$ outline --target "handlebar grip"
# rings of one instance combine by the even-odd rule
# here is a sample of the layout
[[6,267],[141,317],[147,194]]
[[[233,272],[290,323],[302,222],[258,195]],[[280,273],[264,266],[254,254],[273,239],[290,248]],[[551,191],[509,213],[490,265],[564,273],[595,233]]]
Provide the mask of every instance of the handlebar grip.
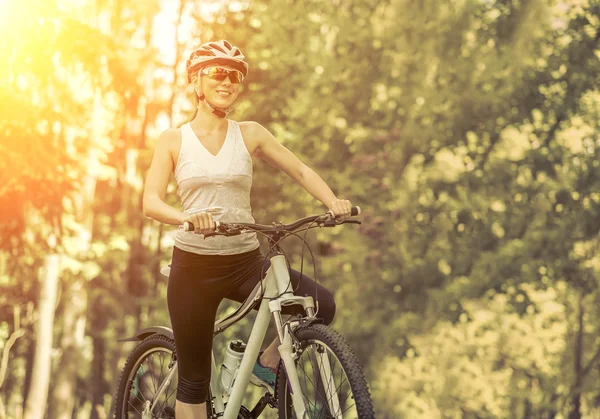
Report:
[[[191,232],[195,231],[195,226],[190,222],[187,221],[183,223],[183,227],[184,231]],[[215,230],[219,228],[220,224],[220,222],[219,221],[215,221]]]
[[[351,207],[350,216],[355,216],[360,215],[361,211],[360,207],[358,206],[353,206],[355,207]],[[333,213],[332,211],[328,211],[327,213],[334,218],[338,219],[337,218],[338,216],[333,217]]]

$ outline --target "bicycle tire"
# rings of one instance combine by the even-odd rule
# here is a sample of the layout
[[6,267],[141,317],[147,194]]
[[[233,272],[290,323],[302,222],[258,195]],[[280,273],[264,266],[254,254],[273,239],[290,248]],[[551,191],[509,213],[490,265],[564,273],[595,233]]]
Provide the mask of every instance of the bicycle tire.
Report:
[[[327,326],[320,324],[314,324],[309,326],[297,328],[293,333],[303,351],[313,342],[329,351],[339,362],[348,382],[354,401],[356,416],[350,414],[357,419],[374,419],[375,417],[372,400],[362,368],[354,353],[344,338],[338,333]],[[288,382],[282,362],[277,374],[276,394],[278,406],[278,419],[305,419],[297,418],[292,408],[291,397],[288,390]],[[322,412],[316,412],[312,415],[308,414],[308,418],[327,418],[332,417],[330,413],[319,414]],[[296,362],[298,366],[301,356]],[[346,419],[346,415],[342,416]]]
[[[129,355],[121,373],[118,384],[116,396],[114,398],[113,410],[115,419],[127,419],[133,416],[127,414],[129,399],[133,383],[138,378],[133,376],[133,368],[138,369],[142,364],[143,358],[155,351],[163,351],[171,355],[176,354],[176,349],[174,340],[163,335],[155,334],[146,338],[137,346],[132,351]],[[172,410],[172,417],[175,418],[175,402],[174,393],[172,389],[173,401],[173,405],[168,407]],[[211,406],[207,402],[207,418],[213,417]],[[170,417],[171,410],[166,415],[164,411],[155,416],[157,417]],[[171,384],[176,391],[176,382]],[[153,382],[158,382],[158,378]],[[142,372],[142,376],[146,373]],[[155,417],[154,413],[151,417]]]

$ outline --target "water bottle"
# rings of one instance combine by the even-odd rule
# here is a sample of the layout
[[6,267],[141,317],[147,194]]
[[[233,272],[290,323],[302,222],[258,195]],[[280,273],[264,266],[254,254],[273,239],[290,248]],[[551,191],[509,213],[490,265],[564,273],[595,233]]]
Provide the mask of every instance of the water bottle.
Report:
[[246,346],[244,342],[240,340],[230,341],[227,346],[221,369],[219,380],[219,383],[226,394],[230,393],[234,383]]

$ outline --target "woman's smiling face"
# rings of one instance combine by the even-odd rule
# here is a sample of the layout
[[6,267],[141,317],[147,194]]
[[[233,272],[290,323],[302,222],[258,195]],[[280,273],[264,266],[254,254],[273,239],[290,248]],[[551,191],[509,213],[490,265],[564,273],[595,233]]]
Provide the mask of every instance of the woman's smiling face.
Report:
[[[196,94],[200,93],[204,95],[209,102],[215,106],[221,108],[226,108],[232,105],[236,99],[240,89],[240,83],[236,83],[232,82],[231,77],[225,77],[225,79],[220,81],[203,74],[201,69],[198,73],[196,83]],[[226,65],[218,65],[217,67],[223,68],[234,71],[236,70],[234,67]],[[216,66],[208,66],[206,68],[214,67]]]

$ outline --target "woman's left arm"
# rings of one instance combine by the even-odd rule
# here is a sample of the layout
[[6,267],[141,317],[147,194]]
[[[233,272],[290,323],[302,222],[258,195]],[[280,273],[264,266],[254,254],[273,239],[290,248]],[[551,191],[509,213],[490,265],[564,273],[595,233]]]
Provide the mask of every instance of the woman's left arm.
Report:
[[331,189],[319,175],[312,169],[299,160],[293,153],[276,140],[276,138],[265,128],[257,123],[251,123],[250,129],[252,137],[256,143],[256,148],[253,155],[263,159],[271,165],[283,171],[300,185],[313,196],[324,204],[333,214],[346,218],[350,216],[350,212],[352,205],[349,200],[338,199]]

